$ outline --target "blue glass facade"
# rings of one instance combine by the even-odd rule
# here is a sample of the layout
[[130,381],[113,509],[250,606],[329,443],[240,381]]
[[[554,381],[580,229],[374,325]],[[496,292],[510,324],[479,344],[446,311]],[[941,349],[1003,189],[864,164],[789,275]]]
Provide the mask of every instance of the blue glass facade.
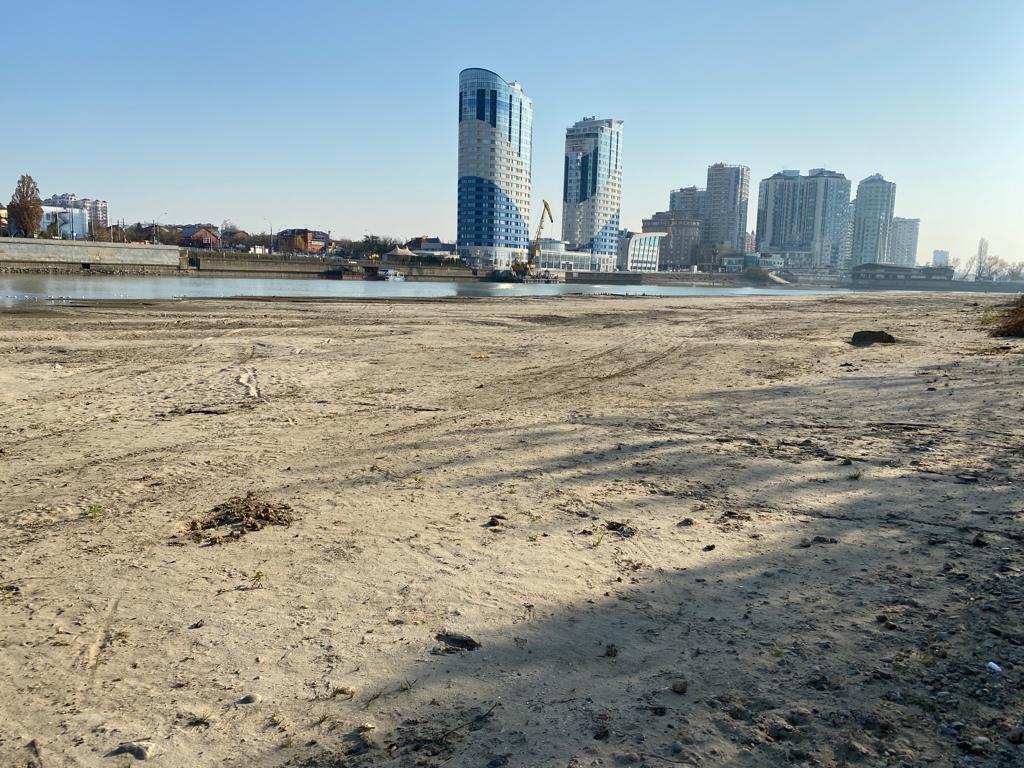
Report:
[[577,249],[612,258],[617,255],[621,199],[623,122],[618,120],[586,118],[567,129],[563,175],[563,213],[562,238]]
[[460,74],[459,111],[459,156],[457,240],[459,251],[465,261],[477,267],[501,269],[510,267],[514,260],[526,260],[529,244],[529,217],[531,190],[532,102],[517,83],[509,83],[495,73],[482,69],[465,69]]

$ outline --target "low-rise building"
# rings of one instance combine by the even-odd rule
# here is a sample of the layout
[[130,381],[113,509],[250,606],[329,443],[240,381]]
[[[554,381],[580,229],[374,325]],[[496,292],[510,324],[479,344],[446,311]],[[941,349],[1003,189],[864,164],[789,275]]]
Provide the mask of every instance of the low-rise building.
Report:
[[319,253],[329,250],[331,245],[330,233],[302,228],[282,229],[274,235],[274,250],[281,252],[292,252]]
[[620,271],[639,272],[657,272],[659,268],[660,246],[662,239],[667,236],[667,232],[644,232],[632,234],[627,241],[624,251],[620,256],[618,267]]
[[447,243],[436,237],[429,237],[425,235],[410,239],[404,246],[419,256],[430,256],[450,260],[458,259],[455,243]]
[[83,209],[65,208],[43,205],[42,210],[43,214],[40,223],[39,234],[45,233],[49,230],[55,231],[56,236],[61,239],[84,240],[88,239],[90,233],[88,212]]
[[594,253],[590,251],[570,250],[567,242],[553,238],[541,238],[539,251],[534,258],[534,268],[540,270],[560,270],[578,272],[615,272],[616,257],[610,255]]
[[180,245],[183,247],[207,249],[218,249],[221,244],[221,237],[219,228],[213,225],[206,225],[196,224],[182,227],[180,237]]
[[947,250],[933,250],[932,266],[941,267],[950,266],[950,252]]

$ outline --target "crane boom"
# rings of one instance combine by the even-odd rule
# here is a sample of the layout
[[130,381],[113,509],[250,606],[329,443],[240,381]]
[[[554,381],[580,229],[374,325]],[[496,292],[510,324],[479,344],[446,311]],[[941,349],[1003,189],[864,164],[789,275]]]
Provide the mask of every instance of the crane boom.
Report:
[[531,264],[535,262],[540,252],[540,242],[543,230],[545,215],[553,226],[553,217],[551,208],[547,200],[542,200],[543,205],[538,225],[534,239],[531,244],[530,251],[530,260]]

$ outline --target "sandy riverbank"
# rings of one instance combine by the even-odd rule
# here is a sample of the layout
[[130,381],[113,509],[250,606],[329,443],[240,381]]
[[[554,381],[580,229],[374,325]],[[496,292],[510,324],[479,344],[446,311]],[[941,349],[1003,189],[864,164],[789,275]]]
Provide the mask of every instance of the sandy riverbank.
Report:
[[[981,325],[996,297],[864,294],[827,297],[640,299],[618,298],[369,302],[153,301],[0,313],[0,766],[117,766],[135,762],[124,742],[155,766],[842,766],[1008,766],[1024,764],[1024,544],[1024,343],[988,339]],[[295,520],[211,545],[188,526],[220,503],[249,491],[290,508]],[[902,343],[858,350],[845,343],[855,329],[882,327]],[[445,632],[470,635],[481,647],[460,652],[436,637]]]

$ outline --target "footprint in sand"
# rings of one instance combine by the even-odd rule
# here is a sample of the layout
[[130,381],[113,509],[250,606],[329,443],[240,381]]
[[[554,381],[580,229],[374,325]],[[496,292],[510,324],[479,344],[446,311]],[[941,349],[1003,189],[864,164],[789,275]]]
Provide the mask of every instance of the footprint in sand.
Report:
[[257,379],[257,372],[255,368],[251,368],[238,376],[236,383],[246,388],[248,396],[252,398],[259,398],[263,396]]

